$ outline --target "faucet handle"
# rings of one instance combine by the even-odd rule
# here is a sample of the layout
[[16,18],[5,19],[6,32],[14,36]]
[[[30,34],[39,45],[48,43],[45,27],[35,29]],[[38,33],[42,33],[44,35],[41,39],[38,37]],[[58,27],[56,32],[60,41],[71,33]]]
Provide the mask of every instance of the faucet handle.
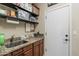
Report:
[[15,35],[12,35],[10,41],[10,42],[14,42],[13,41]]

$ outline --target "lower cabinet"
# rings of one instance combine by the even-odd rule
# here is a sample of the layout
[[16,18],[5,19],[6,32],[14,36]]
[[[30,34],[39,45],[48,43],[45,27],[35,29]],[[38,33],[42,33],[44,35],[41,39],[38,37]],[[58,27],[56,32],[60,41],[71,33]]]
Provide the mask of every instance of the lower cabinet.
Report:
[[35,46],[34,47],[34,56],[39,56],[40,54],[40,50],[39,52],[40,48],[39,50],[39,45]]
[[41,40],[34,43],[34,56],[43,56],[44,52],[44,40]]
[[30,50],[29,50],[25,52],[24,51],[24,56],[33,56],[33,52],[31,48]]
[[22,56],[23,54],[22,48],[20,49],[19,49],[15,51],[12,52],[12,56]]
[[23,48],[23,52],[24,56],[33,56],[33,48],[32,44],[29,45]]
[[43,56],[44,52],[44,44],[42,42],[40,45],[40,56]]
[[44,40],[40,40],[38,41],[33,43],[29,45],[22,48],[16,50],[8,54],[4,55],[5,56],[43,56],[44,52]]

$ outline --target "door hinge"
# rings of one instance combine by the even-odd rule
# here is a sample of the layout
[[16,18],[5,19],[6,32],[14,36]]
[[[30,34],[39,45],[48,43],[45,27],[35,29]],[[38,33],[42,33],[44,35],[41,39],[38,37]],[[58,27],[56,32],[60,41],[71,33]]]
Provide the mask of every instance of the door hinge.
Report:
[[47,32],[44,34],[47,35]]

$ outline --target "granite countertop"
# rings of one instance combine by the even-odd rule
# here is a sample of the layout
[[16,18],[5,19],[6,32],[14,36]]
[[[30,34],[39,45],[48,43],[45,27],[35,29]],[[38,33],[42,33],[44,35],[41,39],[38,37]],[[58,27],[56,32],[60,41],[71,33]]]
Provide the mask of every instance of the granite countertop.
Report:
[[0,56],[2,56],[9,53],[21,48],[30,44],[40,40],[44,38],[42,37],[39,37],[35,38],[30,38],[27,43],[22,44],[15,47],[10,48],[6,48],[4,45],[4,48],[5,50],[1,52],[0,51]]

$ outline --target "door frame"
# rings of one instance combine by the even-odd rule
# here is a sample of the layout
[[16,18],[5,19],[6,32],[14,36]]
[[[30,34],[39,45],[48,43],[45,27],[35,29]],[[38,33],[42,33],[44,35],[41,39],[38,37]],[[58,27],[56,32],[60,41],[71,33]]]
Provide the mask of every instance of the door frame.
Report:
[[[69,6],[70,10],[70,14],[69,27],[69,40],[70,38],[69,45],[69,49],[68,53],[69,51],[68,56],[72,56],[72,15],[71,17],[72,13],[72,4],[70,3],[59,3],[50,7],[47,7],[47,10],[45,10],[45,21],[44,19],[45,23],[45,41],[47,38],[46,33],[47,35],[46,31],[47,33],[46,29],[46,25],[47,15],[49,8],[50,10],[54,10],[64,7]],[[47,50],[45,46],[45,48],[45,53]],[[46,44],[45,43],[45,45],[46,45]]]

